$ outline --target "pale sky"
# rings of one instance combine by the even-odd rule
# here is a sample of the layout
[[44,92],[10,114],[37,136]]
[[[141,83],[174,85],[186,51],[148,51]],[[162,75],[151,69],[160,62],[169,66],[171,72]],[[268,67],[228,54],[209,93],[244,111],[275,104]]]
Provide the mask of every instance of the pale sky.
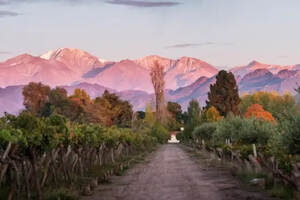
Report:
[[300,0],[166,0],[162,1],[150,0],[0,0],[0,61],[24,53],[39,55],[51,50],[63,47],[77,48],[89,52],[98,57],[108,60],[134,59],[153,54],[171,58],[178,58],[182,56],[189,56],[201,59],[220,68],[226,68],[238,65],[245,65],[254,59],[264,63],[277,64],[300,64]]

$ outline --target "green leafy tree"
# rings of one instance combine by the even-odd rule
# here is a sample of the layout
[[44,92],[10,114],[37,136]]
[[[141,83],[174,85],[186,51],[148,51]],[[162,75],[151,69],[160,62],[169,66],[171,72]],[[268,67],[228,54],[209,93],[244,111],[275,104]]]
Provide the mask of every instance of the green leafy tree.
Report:
[[168,111],[174,119],[176,119],[177,122],[181,123],[182,119],[183,121],[182,113],[182,109],[181,105],[175,102],[168,102],[167,105],[167,109]]
[[198,101],[193,99],[193,100],[190,101],[189,104],[187,112],[187,121],[185,125],[184,135],[185,139],[191,139],[192,137],[192,133],[195,127],[199,125],[200,125],[201,119],[200,117],[201,109],[199,105]]
[[[62,88],[57,87],[53,89],[52,89],[49,94],[49,99],[45,106],[43,110],[43,116],[49,116],[55,111],[58,113],[65,115],[65,111],[69,110],[70,100],[68,99],[67,92],[66,90]],[[74,113],[74,110],[73,111]]]
[[219,112],[221,116],[227,116],[230,112],[236,115],[240,114],[239,107],[241,100],[239,96],[238,89],[238,87],[234,76],[231,72],[227,72],[223,70],[221,70],[216,77],[216,83],[210,86],[210,91],[208,94],[207,108],[214,106]]

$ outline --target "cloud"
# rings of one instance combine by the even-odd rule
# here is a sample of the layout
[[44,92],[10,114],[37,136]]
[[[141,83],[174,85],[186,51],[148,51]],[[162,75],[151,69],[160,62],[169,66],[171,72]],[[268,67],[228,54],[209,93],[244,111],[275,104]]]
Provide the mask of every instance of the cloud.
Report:
[[[94,2],[99,3],[103,3],[119,5],[129,6],[136,7],[169,7],[178,5],[182,3],[180,3],[174,0],[48,0],[46,1],[65,2],[75,4],[79,4],[83,3],[85,4]],[[0,6],[3,5],[11,4],[16,3],[31,3],[40,2],[40,0],[0,0]]]
[[232,43],[224,43],[208,42],[204,42],[202,43],[183,43],[172,45],[165,47],[166,48],[188,48],[195,47],[208,46],[212,45],[223,46],[231,46],[234,44]]
[[275,57],[279,59],[284,59],[289,58],[289,57],[285,55],[282,55]]
[[6,51],[0,51],[0,54],[10,54],[10,52]]
[[211,42],[206,42],[204,43],[184,43],[172,45],[165,47],[168,48],[186,48],[191,47],[206,46],[214,44]]
[[2,10],[3,11],[0,10],[0,18],[5,17],[13,16],[17,16],[20,14],[15,12]]
[[111,4],[122,5],[126,6],[139,7],[168,7],[175,6],[180,4],[179,2],[171,1],[154,1],[136,0],[108,0],[110,1],[106,1],[106,3]]

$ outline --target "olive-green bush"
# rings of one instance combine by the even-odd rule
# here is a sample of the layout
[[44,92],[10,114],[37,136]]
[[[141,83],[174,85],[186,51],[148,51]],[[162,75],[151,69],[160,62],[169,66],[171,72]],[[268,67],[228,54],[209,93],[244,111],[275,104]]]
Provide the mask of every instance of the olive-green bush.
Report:
[[216,130],[217,126],[217,122],[212,122],[214,123],[205,123],[201,125],[196,127],[192,133],[193,139],[207,140],[211,140],[213,135]]
[[233,143],[240,144],[259,144],[263,145],[267,144],[270,137],[278,131],[277,126],[274,124],[261,120],[253,118],[246,119],[239,117],[230,116],[218,122],[216,130],[213,135],[213,142],[216,144],[224,144],[226,139],[230,139]]
[[169,138],[169,133],[167,129],[160,123],[159,122],[155,122],[155,123],[152,128],[151,133],[151,135],[156,138],[157,138],[158,142],[161,143],[166,143]]
[[280,125],[281,133],[279,138],[283,148],[290,154],[300,154],[300,115],[291,115],[280,123]]

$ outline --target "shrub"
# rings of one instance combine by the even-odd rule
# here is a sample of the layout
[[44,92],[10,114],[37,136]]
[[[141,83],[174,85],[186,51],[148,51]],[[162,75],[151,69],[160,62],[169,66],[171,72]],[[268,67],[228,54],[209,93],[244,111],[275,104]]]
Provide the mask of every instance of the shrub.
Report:
[[167,125],[168,130],[175,131],[181,130],[180,129],[181,126],[182,128],[182,124],[181,124],[175,119],[171,117],[169,117],[167,121],[166,127]]
[[290,154],[299,154],[300,152],[300,115],[291,115],[285,120],[281,122],[281,132],[280,139],[282,144],[286,151]]
[[213,139],[214,143],[219,144],[224,144],[226,139],[230,139],[233,143],[240,144],[260,144],[265,145],[268,141],[271,136],[277,131],[277,126],[268,122],[263,121],[255,118],[244,119],[240,117],[235,117],[231,116],[223,120],[218,123],[216,131],[214,132]]
[[152,130],[151,132],[153,137],[156,137],[159,143],[166,143],[169,138],[169,133],[167,129],[160,123],[159,122],[155,122],[154,127],[153,125]]
[[197,127],[196,127],[192,133],[193,138],[196,139],[207,140],[211,140],[213,134],[216,130],[217,126],[217,123],[205,123],[201,125]]

